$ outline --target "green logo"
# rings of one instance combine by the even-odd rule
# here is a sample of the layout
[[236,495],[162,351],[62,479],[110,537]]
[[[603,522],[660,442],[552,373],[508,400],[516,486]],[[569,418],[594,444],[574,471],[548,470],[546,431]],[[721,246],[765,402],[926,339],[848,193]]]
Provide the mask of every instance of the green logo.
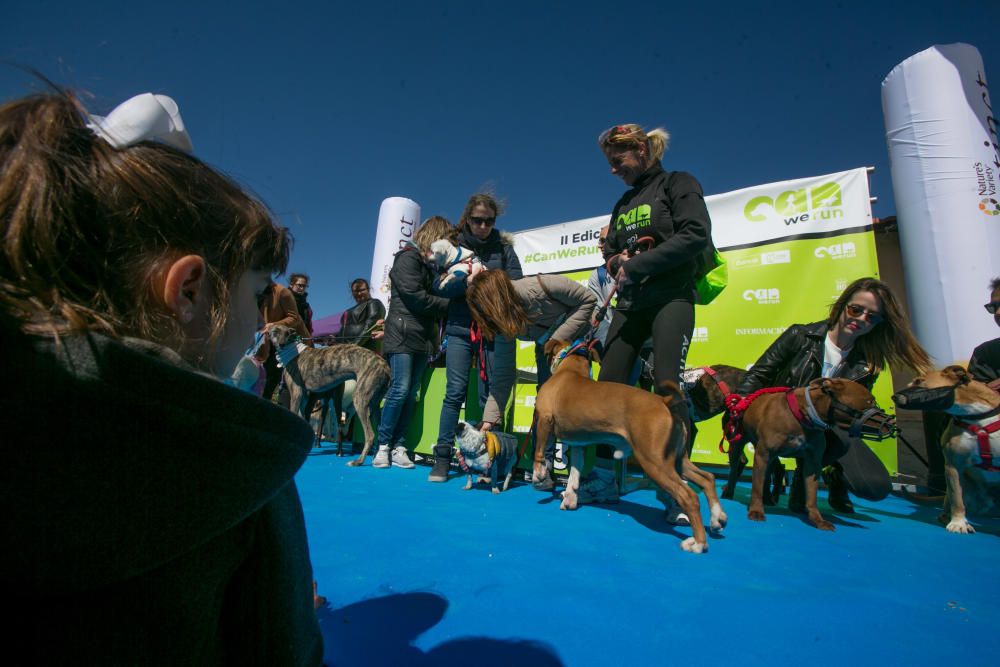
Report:
[[744,217],[751,222],[763,222],[776,214],[782,218],[786,225],[795,224],[813,219],[832,219],[842,217],[842,195],[840,187],[836,182],[829,182],[807,189],[788,190],[780,193],[773,199],[766,195],[757,196],[748,201],[744,208]]
[[624,229],[630,231],[651,225],[651,206],[643,204],[620,214],[617,219],[615,225],[616,230]]

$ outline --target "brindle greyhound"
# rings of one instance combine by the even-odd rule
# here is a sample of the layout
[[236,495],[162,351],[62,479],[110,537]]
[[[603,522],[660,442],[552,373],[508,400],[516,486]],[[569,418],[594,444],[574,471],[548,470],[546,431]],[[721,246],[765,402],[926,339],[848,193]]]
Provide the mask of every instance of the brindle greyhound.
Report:
[[[589,357],[568,353],[567,345],[553,364],[554,374],[540,389],[535,405],[536,427],[533,479],[536,483],[549,476],[549,464],[544,455],[547,443],[556,437],[571,449],[598,443],[611,444],[624,454],[631,452],[649,477],[676,500],[690,520],[693,536],[682,541],[681,547],[688,552],[703,553],[708,547],[698,497],[681,478],[681,473],[702,488],[710,504],[712,532],[722,531],[727,519],[716,494],[713,475],[698,468],[688,459],[686,429],[682,420],[674,417],[673,406],[684,400],[677,385],[671,382],[664,383],[667,396],[661,396],[627,385],[609,382],[595,382],[589,378]],[[577,491],[580,479],[579,457],[575,452],[570,455],[571,470],[560,509],[573,510],[577,508]]]
[[371,409],[378,415],[379,403],[387,390],[391,376],[390,368],[386,361],[375,352],[353,344],[336,344],[317,349],[307,347],[301,344],[295,331],[283,325],[276,325],[268,330],[270,341],[276,346],[279,361],[285,356],[283,377],[290,393],[290,410],[308,420],[305,411],[310,402],[310,394],[322,393],[354,377],[357,383],[353,396],[353,405],[362,424],[365,436],[364,448],[357,459],[347,465],[362,466],[374,443],[375,435],[370,416]]

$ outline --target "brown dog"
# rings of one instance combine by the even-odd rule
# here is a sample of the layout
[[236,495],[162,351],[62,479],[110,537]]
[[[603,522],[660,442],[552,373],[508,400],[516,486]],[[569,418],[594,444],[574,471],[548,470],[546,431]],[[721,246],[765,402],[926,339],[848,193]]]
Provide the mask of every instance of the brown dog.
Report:
[[[1000,470],[1000,395],[983,383],[973,380],[962,366],[951,366],[918,377],[905,389],[895,394],[893,398],[899,408],[939,410],[954,416],[942,440],[947,491],[941,519],[949,532],[967,534],[976,532],[966,518],[966,495],[973,490],[984,501],[983,512],[992,505],[983,472]],[[963,490],[962,479],[972,488]]]
[[869,391],[856,382],[840,379],[816,379],[807,387],[800,387],[788,392],[763,394],[757,397],[744,412],[742,418],[742,440],[737,444],[732,444],[730,452],[730,479],[734,485],[739,474],[736,468],[746,442],[754,443],[754,461],[748,518],[755,521],[765,521],[764,502],[765,474],[772,456],[794,457],[803,468],[805,484],[805,506],[810,522],[821,530],[834,530],[833,524],[823,518],[817,507],[818,478],[825,446],[825,430],[834,425],[849,428],[863,415],[870,414],[882,424],[887,418],[883,413],[875,411],[875,399]]
[[[681,478],[681,473],[701,487],[709,501],[711,509],[711,529],[720,532],[728,521],[715,492],[714,476],[697,468],[688,457],[686,449],[686,430],[682,421],[673,417],[671,407],[684,400],[676,384],[667,383],[668,396],[663,397],[623,384],[593,381],[589,377],[590,359],[586,356],[568,354],[566,346],[554,363],[554,374],[540,389],[535,405],[536,427],[533,479],[535,483],[548,478],[550,471],[544,453],[547,445],[557,437],[566,447],[573,448],[596,444],[611,444],[624,453],[631,452],[649,477],[663,489],[672,495],[690,519],[693,536],[682,541],[681,548],[698,554],[707,550],[706,531],[701,517],[698,497]],[[579,455],[570,455],[571,468],[560,509],[575,510],[580,479]]]

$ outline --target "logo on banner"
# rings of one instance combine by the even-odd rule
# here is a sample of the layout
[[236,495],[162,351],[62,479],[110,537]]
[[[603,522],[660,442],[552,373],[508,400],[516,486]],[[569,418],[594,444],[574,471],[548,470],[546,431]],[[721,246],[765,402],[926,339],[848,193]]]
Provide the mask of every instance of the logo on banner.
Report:
[[782,250],[776,250],[762,253],[760,260],[761,265],[783,264],[791,262],[790,250],[786,249]]
[[814,251],[814,256],[821,259],[827,257],[836,260],[851,258],[857,257],[856,246],[852,241],[839,244],[833,244],[829,246],[819,246]]
[[759,304],[776,304],[780,303],[780,290],[777,288],[760,288],[758,289],[748,289],[743,292],[743,299],[747,301],[755,301]]
[[983,198],[979,204],[979,208],[984,214],[993,216],[1000,215],[1000,204],[996,199],[990,198]]
[[744,217],[751,222],[764,222],[776,216],[781,218],[786,225],[790,225],[812,221],[833,220],[844,216],[841,187],[837,182],[829,182],[811,188],[785,191],[773,199],[766,195],[760,195],[749,200],[744,208]]
[[692,342],[707,342],[709,339],[708,327],[695,327],[692,334]]

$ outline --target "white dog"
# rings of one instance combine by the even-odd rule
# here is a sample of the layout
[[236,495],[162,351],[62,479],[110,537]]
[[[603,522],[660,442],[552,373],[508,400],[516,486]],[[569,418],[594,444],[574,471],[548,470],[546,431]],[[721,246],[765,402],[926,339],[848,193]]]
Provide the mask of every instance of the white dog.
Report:
[[431,250],[427,255],[427,259],[433,261],[440,271],[448,273],[440,282],[440,287],[444,287],[453,280],[460,280],[473,277],[484,270],[482,263],[471,250],[460,246],[457,247],[445,239],[439,239],[431,244]]

